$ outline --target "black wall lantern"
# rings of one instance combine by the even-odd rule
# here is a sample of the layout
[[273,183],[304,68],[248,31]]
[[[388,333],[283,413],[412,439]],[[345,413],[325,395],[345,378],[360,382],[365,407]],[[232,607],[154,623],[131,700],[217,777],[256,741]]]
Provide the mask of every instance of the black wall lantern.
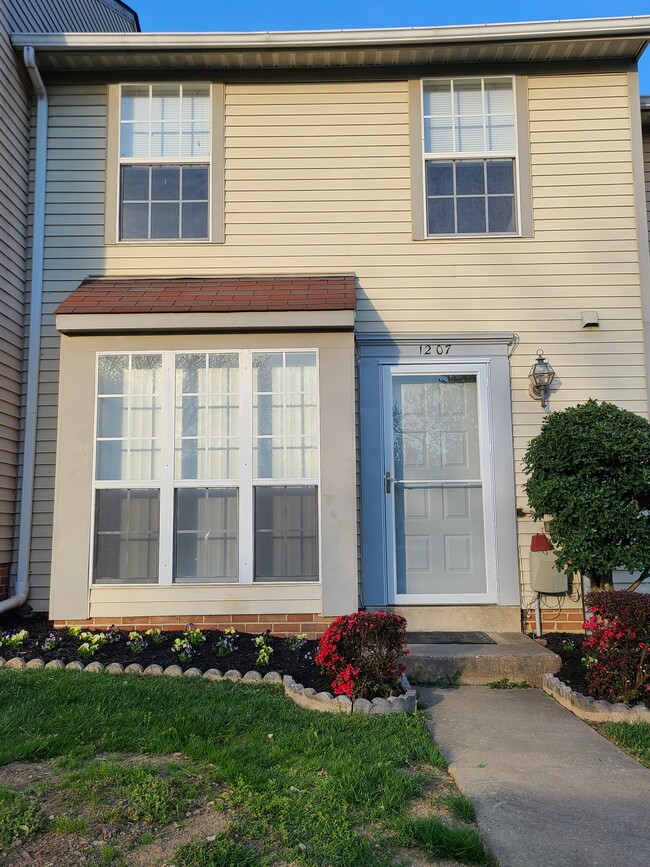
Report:
[[551,365],[543,355],[543,350],[537,349],[537,357],[529,373],[529,378],[531,385],[530,391],[534,399],[541,401],[542,408],[547,408],[547,399],[550,387],[555,377],[555,372]]

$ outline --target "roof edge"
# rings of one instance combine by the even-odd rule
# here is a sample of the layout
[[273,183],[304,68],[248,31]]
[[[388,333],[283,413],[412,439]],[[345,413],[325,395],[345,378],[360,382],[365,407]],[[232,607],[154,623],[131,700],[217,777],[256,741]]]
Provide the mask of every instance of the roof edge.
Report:
[[29,45],[37,49],[59,50],[92,47],[127,50],[132,49],[220,49],[247,48],[346,47],[368,45],[405,45],[417,43],[452,44],[456,42],[510,42],[538,40],[550,41],[568,38],[608,38],[636,36],[650,40],[650,15],[589,19],[575,19],[497,24],[481,24],[435,27],[386,28],[337,30],[235,32],[139,33],[135,34],[113,33],[23,33],[12,35],[12,43],[17,49]]

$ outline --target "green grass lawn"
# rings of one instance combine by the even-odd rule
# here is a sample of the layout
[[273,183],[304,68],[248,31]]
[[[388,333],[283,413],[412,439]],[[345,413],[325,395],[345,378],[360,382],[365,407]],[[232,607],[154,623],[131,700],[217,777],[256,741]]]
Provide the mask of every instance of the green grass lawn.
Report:
[[607,723],[600,729],[605,736],[624,749],[645,766],[650,768],[650,723]]
[[[32,840],[44,833],[87,837],[94,827],[128,828],[130,833],[94,850],[98,863],[136,864],[137,846],[149,845],[164,828],[180,828],[203,810],[219,811],[224,823],[224,831],[185,843],[160,862],[185,867],[255,865],[371,866],[411,864],[411,856],[488,865],[489,859],[475,830],[472,806],[459,796],[446,773],[446,764],[420,717],[401,714],[375,717],[308,712],[288,701],[279,687],[167,678],[114,677],[72,672],[0,671],[0,770],[11,762],[39,762],[56,769],[55,775],[20,792],[0,787],[0,842],[7,850],[15,838]],[[48,814],[38,806],[48,797]]]

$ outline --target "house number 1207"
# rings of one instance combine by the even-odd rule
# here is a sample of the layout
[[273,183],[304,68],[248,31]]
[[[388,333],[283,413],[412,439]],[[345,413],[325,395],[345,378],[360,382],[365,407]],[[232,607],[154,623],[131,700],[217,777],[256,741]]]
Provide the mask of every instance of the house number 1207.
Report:
[[451,344],[439,344],[435,345],[427,344],[423,344],[419,346],[419,354],[422,356],[426,356],[434,354],[439,356],[448,355],[451,347]]

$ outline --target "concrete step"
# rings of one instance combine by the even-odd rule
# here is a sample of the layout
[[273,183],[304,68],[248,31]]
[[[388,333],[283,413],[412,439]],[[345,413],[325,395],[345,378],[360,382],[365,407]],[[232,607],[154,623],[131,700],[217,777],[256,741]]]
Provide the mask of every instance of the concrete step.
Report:
[[556,674],[561,665],[560,657],[523,634],[514,632],[485,632],[494,643],[488,644],[409,644],[406,675],[415,683],[431,683],[443,677],[453,677],[458,671],[461,684],[484,685],[503,678],[516,682],[526,681],[532,686],[541,687],[543,674],[548,673]]

